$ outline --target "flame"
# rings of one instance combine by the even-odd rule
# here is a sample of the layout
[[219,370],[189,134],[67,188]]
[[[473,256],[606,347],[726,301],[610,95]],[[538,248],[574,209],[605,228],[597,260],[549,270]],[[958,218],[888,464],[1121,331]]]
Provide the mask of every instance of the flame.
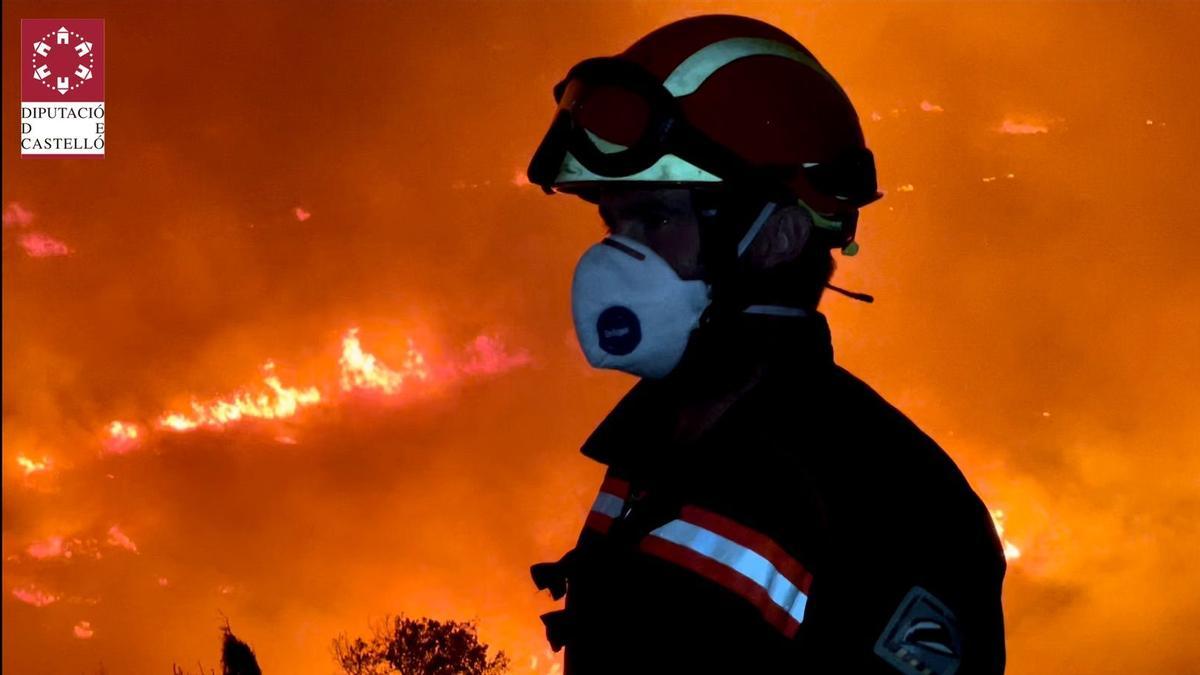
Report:
[[31,585],[13,589],[12,595],[24,603],[37,607],[44,607],[58,601],[60,596],[40,589],[34,586]]
[[26,553],[31,557],[39,560],[60,557],[71,557],[71,552],[65,544],[64,536],[52,536],[45,540],[32,542],[26,549]]
[[1010,561],[1017,559],[1021,556],[1021,551],[1017,546],[1004,537],[1004,527],[1003,520],[1005,516],[1003,509],[993,509],[991,512],[993,523],[998,536],[1002,540],[1005,558]]
[[72,249],[65,243],[55,238],[40,232],[30,232],[20,236],[19,243],[28,256],[37,258],[66,256],[72,254]]
[[996,130],[1001,133],[1015,135],[1025,135],[1043,133],[1048,133],[1049,129],[1047,124],[1039,120],[1025,121],[1017,121],[1011,118],[1005,118],[1001,124]]
[[424,355],[416,349],[411,339],[400,371],[393,370],[377,359],[374,355],[363,351],[358,335],[358,328],[351,328],[343,339],[343,348],[339,363],[341,370],[341,386],[344,391],[363,390],[376,390],[385,394],[394,394],[400,390],[407,378],[415,377],[423,382],[431,376]]
[[41,461],[35,461],[23,455],[19,455],[16,459],[16,463],[22,468],[26,476],[31,475],[35,473],[44,472],[48,470],[50,466],[50,459],[43,457]]
[[124,454],[136,448],[140,443],[141,431],[136,423],[118,421],[114,420],[109,425],[107,430],[108,436],[104,444],[105,451],[114,454]]
[[480,335],[475,339],[470,348],[467,360],[460,367],[461,371],[468,374],[492,374],[500,372],[529,363],[531,359],[528,353],[522,351],[515,354],[509,354],[500,340],[492,336]]
[[[293,417],[303,408],[334,401],[339,391],[323,391],[314,385],[305,388],[284,386],[275,371],[274,363],[269,361],[264,364],[263,386],[253,390],[242,388],[227,396],[204,401],[193,397],[190,402],[191,412],[169,411],[159,416],[155,424],[160,429],[181,432],[203,428],[219,428],[246,419],[280,419]],[[349,329],[342,339],[342,350],[338,361],[340,392],[370,391],[390,395],[398,394],[409,380],[428,381],[436,376],[425,355],[410,338],[401,365],[394,369],[363,349],[356,326]],[[525,351],[510,353],[498,337],[479,334],[467,348],[465,358],[455,363],[444,364],[435,372],[450,379],[457,375],[485,375],[499,373],[531,362],[531,356]],[[110,453],[127,453],[140,443],[143,435],[139,426],[131,422],[112,421],[108,427],[105,448]],[[293,435],[284,433],[274,437],[279,443],[291,445],[297,442]]]
[[269,419],[293,417],[301,408],[314,405],[321,401],[321,395],[317,387],[297,388],[284,386],[274,371],[274,363],[269,361],[264,366],[263,383],[267,389],[254,392],[243,390],[226,397],[203,402],[193,399],[191,403],[192,414],[180,413],[169,413],[159,419],[158,426],[175,431],[185,431],[201,427],[218,428],[246,418]]
[[108,531],[108,535],[107,542],[109,545],[125,549],[135,553],[139,552],[137,546],[117,525],[113,525]]
[[90,622],[85,620],[80,622],[74,626],[73,631],[76,638],[81,639],[89,639],[94,636],[94,631],[91,626]]
[[8,227],[13,226],[24,227],[32,223],[34,214],[25,208],[18,202],[10,202],[3,210],[2,218],[3,226]]

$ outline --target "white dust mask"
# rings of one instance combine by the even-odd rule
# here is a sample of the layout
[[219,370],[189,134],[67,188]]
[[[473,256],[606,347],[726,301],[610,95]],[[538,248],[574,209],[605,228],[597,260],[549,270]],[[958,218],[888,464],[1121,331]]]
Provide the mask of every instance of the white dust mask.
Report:
[[619,370],[647,378],[661,378],[674,369],[682,357],[692,332],[709,302],[709,287],[704,280],[682,280],[668,262],[648,247],[628,237],[614,234],[589,248],[576,266],[572,286],[572,308],[576,333],[588,361],[593,367]]

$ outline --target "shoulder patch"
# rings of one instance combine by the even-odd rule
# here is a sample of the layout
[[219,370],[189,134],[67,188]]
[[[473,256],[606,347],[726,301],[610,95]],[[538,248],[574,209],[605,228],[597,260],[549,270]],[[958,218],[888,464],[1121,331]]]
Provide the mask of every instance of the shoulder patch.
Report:
[[954,675],[961,663],[961,638],[955,615],[939,599],[923,588],[915,586],[905,596],[874,647],[874,652],[904,675]]

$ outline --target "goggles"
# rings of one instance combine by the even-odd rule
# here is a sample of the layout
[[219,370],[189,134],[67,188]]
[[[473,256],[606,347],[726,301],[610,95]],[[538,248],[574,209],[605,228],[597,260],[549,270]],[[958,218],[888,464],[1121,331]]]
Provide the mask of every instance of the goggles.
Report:
[[[579,184],[621,180],[654,183],[711,183],[750,191],[783,201],[800,201],[788,184],[799,172],[813,189],[858,208],[883,196],[876,189],[873,155],[867,148],[855,148],[831,162],[781,167],[755,167],[687,122],[678,100],[659,79],[638,64],[616,57],[599,57],[581,61],[553,88],[557,107],[551,126],[527,168],[529,179],[550,195],[556,187],[569,190],[574,182]],[[838,221],[825,219],[810,209],[820,226],[839,230]]]

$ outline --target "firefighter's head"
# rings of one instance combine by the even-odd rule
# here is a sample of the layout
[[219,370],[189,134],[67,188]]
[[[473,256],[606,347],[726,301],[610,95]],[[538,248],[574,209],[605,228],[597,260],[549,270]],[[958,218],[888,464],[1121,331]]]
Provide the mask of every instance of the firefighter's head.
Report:
[[598,205],[611,235],[584,255],[576,274],[573,292],[576,327],[592,364],[654,377],[670,372],[701,315],[709,318],[747,311],[812,312],[832,268],[832,248],[853,256],[859,209],[878,199],[873,156],[865,146],[857,112],[836,81],[797,40],[767,23],[740,16],[708,15],[681,20],[654,31],[617,56],[588,59],[574,66],[553,90],[557,108],[550,128],[529,165],[529,179],[549,193],[572,193]]

